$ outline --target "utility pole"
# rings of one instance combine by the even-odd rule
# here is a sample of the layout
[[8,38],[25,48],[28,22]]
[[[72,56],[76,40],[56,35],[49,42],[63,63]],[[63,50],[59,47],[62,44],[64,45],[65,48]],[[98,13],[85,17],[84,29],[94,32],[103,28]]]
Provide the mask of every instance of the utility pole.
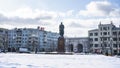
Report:
[[3,51],[5,54],[6,52],[6,36],[4,39],[4,43],[3,48],[4,46]]
[[105,43],[104,45],[105,41],[104,43],[104,37],[102,35],[102,53],[105,54]]
[[112,46],[113,48],[112,44],[113,46],[112,42],[113,44],[113,40],[111,36],[110,40],[110,44],[111,56],[113,55],[113,51]]
[[33,47],[33,51],[34,51],[36,55],[37,53],[37,45],[35,40],[34,39],[33,37],[32,43]]

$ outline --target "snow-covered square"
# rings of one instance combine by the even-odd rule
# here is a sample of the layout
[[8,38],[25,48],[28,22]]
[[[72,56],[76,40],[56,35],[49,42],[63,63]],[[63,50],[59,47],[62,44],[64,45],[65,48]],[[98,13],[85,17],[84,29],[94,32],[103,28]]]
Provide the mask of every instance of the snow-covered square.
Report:
[[10,53],[6,54],[1,53],[0,56],[0,68],[119,68],[120,66],[120,58],[113,57],[101,55],[57,55],[41,54],[14,54]]

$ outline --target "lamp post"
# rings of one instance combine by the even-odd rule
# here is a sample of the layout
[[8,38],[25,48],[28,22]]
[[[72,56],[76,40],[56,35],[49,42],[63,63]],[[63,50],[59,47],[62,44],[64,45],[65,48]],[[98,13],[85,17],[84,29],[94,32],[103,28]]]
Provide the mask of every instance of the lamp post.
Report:
[[37,46],[35,42],[36,42],[34,39],[34,37],[32,41],[33,50],[35,53],[36,55],[37,51]]
[[113,40],[111,36],[110,41],[110,45],[111,57],[113,55],[113,51],[112,46]]
[[37,42],[38,44],[37,39],[38,36],[35,34],[34,34],[30,37],[32,37],[32,42],[33,50],[35,53],[36,54],[38,49],[37,48],[37,44],[38,46]]
[[13,36],[12,40],[13,44],[11,52],[12,50],[12,52],[16,52],[17,45],[18,41],[17,43],[17,37],[15,36]]
[[5,41],[7,41],[5,37],[4,40],[4,44],[3,48],[4,46],[3,52],[6,53],[6,49],[7,43],[6,45],[7,42]]
[[104,40],[104,37],[100,37],[102,38],[102,53],[105,54],[105,49],[104,42],[105,44]]
[[55,47],[54,49],[55,45],[55,40],[53,38],[53,51],[55,51]]
[[13,52],[13,47],[15,47],[15,37],[13,35],[12,40],[13,45],[11,47],[11,52]]

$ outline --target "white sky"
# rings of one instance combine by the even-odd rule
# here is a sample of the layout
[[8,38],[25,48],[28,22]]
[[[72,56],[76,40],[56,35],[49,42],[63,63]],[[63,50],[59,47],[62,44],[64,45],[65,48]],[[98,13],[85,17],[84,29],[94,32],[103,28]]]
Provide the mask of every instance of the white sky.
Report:
[[120,5],[119,0],[0,0],[0,27],[3,28],[7,28],[11,29],[16,27],[21,28],[27,27],[30,28],[37,28],[37,26],[45,27],[45,30],[54,32],[58,32],[59,25],[62,21],[65,26],[65,36],[70,37],[86,37],[88,34],[88,30],[95,29],[96,29],[100,21],[104,24],[108,23],[112,20],[115,25],[118,26],[120,21]]

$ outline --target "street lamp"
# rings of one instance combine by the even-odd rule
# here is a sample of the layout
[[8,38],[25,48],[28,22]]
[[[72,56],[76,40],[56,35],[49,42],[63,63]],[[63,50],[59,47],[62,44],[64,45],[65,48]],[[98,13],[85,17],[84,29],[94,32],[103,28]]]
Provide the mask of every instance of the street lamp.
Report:
[[4,48],[3,50],[5,54],[6,52],[7,41],[5,37],[4,39],[4,47],[3,45]]
[[33,40],[36,38],[34,37],[32,41],[33,50],[35,53],[36,55],[37,51],[37,45],[34,43],[37,41]]
[[105,54],[105,46],[104,37],[100,37],[102,38],[102,53]]
[[17,52],[18,44],[17,46],[18,40],[16,36],[13,36],[12,38],[12,42],[13,46],[12,44],[12,50],[10,51],[14,52]]
[[110,41],[110,47],[111,55],[113,55],[113,51],[112,46],[113,40],[111,36]]
[[37,34],[33,34],[31,35],[32,39],[33,51],[35,51],[35,55],[36,54],[38,49],[36,48],[38,48],[37,44],[38,46],[37,42],[38,43],[36,38],[38,38],[38,35]]

